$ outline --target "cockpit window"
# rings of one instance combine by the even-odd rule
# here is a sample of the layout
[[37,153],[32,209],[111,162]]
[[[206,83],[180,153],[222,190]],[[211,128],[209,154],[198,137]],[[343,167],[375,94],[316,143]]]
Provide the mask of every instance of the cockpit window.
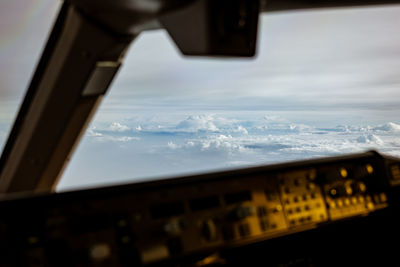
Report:
[[[164,30],[142,33],[132,45],[121,69],[72,158],[58,186],[58,190],[131,182],[195,173],[349,153],[374,149],[384,153],[400,156],[400,37],[400,6],[386,6],[382,7],[336,9],[265,14],[261,16],[257,57],[253,59],[190,58],[182,56]],[[0,144],[4,142],[17,108],[6,96],[14,93],[1,94],[0,117]],[[26,80],[15,79],[19,84],[11,87],[6,83],[3,88],[19,88],[22,96],[34,64],[24,67],[29,71],[12,70],[4,65],[9,55],[1,52],[1,72],[3,76],[18,75]],[[19,52],[22,48],[12,48],[15,54],[8,62],[26,61],[28,56]],[[37,60],[43,39],[39,46],[30,48],[29,61]],[[56,9],[48,3],[49,10]]]

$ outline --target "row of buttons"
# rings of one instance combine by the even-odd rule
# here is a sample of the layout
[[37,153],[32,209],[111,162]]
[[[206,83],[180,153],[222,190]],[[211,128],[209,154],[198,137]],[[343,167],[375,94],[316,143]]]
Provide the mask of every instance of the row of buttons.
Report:
[[[304,205],[303,207],[299,206],[294,208],[288,208],[287,211],[288,214],[299,213],[303,212],[304,211],[310,211],[311,209],[310,205]],[[321,205],[320,203],[316,203],[315,207],[320,209]]]
[[328,202],[327,207],[332,209],[337,208],[341,208],[345,206],[355,205],[358,204],[362,204],[366,202],[371,202],[371,197],[369,196],[365,197],[361,196],[358,197],[344,198],[338,199],[334,201],[333,200]]
[[315,196],[317,195],[313,193],[311,194],[304,194],[300,197],[301,196],[294,196],[292,200],[292,201],[288,198],[284,200],[285,204],[290,204],[291,202],[296,203],[300,202],[301,201],[305,201],[314,199],[318,198]]
[[261,220],[260,223],[260,227],[262,231],[265,231],[275,229],[277,228],[277,224],[276,223],[272,223],[266,220]]
[[[227,227],[223,227],[222,232],[224,240],[229,241],[235,239],[235,232],[233,226],[225,226]],[[246,237],[251,235],[251,232],[250,225],[246,223],[245,223],[238,225],[238,231],[240,236],[242,237]]]
[[[307,216],[301,217],[296,220],[297,219],[291,219],[289,222],[290,225],[292,226],[296,225],[297,222],[301,224],[308,223],[313,221],[313,217],[311,215]],[[320,220],[324,220],[325,219],[325,215],[323,214],[319,214],[319,218]]]

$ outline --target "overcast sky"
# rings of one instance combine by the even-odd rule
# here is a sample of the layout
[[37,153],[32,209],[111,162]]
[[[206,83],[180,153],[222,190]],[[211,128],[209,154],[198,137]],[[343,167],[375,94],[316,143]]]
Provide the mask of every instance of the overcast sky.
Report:
[[[228,60],[197,58],[183,58],[164,30],[142,34],[132,45],[122,68],[77,150],[60,184],[60,189],[99,184],[116,183],[208,170],[221,169],[353,152],[372,148],[400,156],[400,74],[400,6],[310,11],[268,14],[261,17],[257,58]],[[0,147],[5,141],[7,134],[59,6],[55,1],[39,0],[29,2],[29,9],[24,0],[0,1]]]

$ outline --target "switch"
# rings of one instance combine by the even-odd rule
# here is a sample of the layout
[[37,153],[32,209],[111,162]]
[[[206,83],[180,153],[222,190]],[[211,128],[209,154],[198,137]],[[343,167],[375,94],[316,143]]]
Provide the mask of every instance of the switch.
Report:
[[255,209],[254,207],[246,206],[240,206],[236,208],[227,216],[231,219],[234,220],[241,220],[251,216],[255,213]]
[[251,233],[249,224],[240,224],[238,228],[240,236],[245,237],[250,235]]
[[261,222],[260,220],[260,227],[262,231],[266,231],[269,227],[269,222],[267,221],[262,220]]
[[257,210],[257,213],[258,217],[263,217],[267,215],[267,210],[265,206],[259,206]]
[[208,219],[208,220],[203,221],[200,226],[201,236],[204,240],[209,241],[213,241],[217,240],[217,229],[215,224],[213,220],[212,219]]

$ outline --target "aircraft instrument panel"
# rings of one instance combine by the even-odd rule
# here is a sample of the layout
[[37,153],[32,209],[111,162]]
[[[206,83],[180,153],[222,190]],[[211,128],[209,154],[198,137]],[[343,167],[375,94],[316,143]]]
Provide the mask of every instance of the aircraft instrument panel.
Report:
[[[328,249],[327,241],[332,246],[343,233],[357,235],[357,231],[369,227],[367,236],[384,227],[380,225],[371,229],[373,223],[383,223],[379,216],[384,216],[386,230],[396,235],[387,222],[391,210],[396,206],[396,186],[400,181],[400,161],[393,158],[384,157],[375,152],[368,152],[362,154],[229,171],[120,186],[116,186],[63,193],[9,197],[0,202],[0,266],[145,266],[149,265],[182,266],[216,266],[242,264],[250,259],[239,258],[246,249],[252,251],[263,248],[264,253],[257,252],[258,262],[264,255],[271,266],[324,266],[329,265],[325,257],[322,264],[312,255],[307,258],[297,257],[290,263],[281,261],[282,247],[286,248],[285,261],[290,253],[297,253],[302,249],[289,247],[301,241],[305,250]],[[359,238],[354,243],[355,248],[364,246]],[[341,244],[333,254],[344,253]],[[314,243],[315,238],[323,239],[320,244]],[[353,259],[366,257],[352,254]],[[312,249],[308,242],[318,245]],[[362,248],[368,256],[368,249]],[[266,248],[274,244],[272,249]],[[353,246],[349,251],[355,251]]]

